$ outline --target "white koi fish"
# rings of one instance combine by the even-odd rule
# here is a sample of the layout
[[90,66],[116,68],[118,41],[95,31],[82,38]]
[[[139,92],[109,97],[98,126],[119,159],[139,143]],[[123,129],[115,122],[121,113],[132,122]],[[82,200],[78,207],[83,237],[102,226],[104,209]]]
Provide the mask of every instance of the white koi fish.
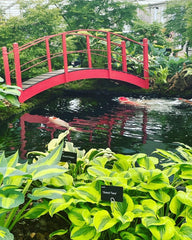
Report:
[[68,123],[61,119],[53,116],[51,117],[49,117],[49,122],[55,124],[55,125],[64,127],[70,130],[77,131],[77,129],[73,127],[70,126],[69,123]]

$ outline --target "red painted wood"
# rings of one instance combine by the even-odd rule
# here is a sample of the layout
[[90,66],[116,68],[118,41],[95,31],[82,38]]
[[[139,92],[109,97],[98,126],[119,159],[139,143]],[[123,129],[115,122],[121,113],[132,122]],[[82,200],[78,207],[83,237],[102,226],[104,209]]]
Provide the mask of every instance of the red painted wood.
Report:
[[108,63],[109,77],[110,79],[112,69],[111,58],[112,60],[111,55],[111,45],[110,32],[107,32],[107,51]]
[[65,82],[69,81],[68,80],[68,65],[67,50],[66,35],[66,33],[63,33],[62,35],[62,39],[63,53],[64,68],[65,74]]
[[[146,88],[146,82],[145,80],[133,75],[119,71],[111,70],[110,75],[108,69],[81,69],[83,70],[78,70],[72,71],[67,73],[68,75],[67,82],[69,82],[86,79],[92,79],[96,78],[101,79],[112,79],[121,81],[133,84],[142,88]],[[65,79],[65,75],[66,73],[65,73],[47,79],[38,83],[34,85],[22,92],[20,98],[19,96],[19,101],[22,103],[34,96],[46,90],[58,85],[63,84],[63,79]]]
[[19,86],[22,90],[22,83],[21,70],[20,59],[19,52],[18,43],[14,43],[13,46],[14,58],[15,68],[16,76],[16,80],[17,86]]
[[150,87],[149,86],[149,73],[148,58],[148,40],[149,39],[145,38],[143,40],[143,57],[144,73],[144,78],[146,81],[146,88]]
[[2,52],[4,65],[5,79],[7,85],[11,85],[10,71],[9,66],[8,56],[7,49],[6,47],[2,47]]
[[[64,74],[52,77],[48,76],[48,78],[24,90],[19,98],[21,102],[23,102],[41,92],[58,85],[69,82],[84,79],[100,78],[111,79],[127,82],[143,88],[149,88],[149,77],[148,54],[148,44],[147,39],[143,39],[143,44],[130,39],[115,33],[110,32],[103,30],[86,29],[86,30],[80,29],[82,30],[75,30],[40,38],[22,46],[19,48],[17,43],[13,43],[13,51],[7,52],[6,47],[2,48],[6,82],[11,85],[10,73],[14,72],[14,68],[11,72],[9,69],[9,62],[8,55],[14,53],[15,70],[15,74],[17,85],[22,88],[22,72],[30,70],[32,67],[36,67],[43,62],[47,62],[48,66],[48,71],[52,73],[52,58],[63,56]],[[126,41],[130,41],[140,46],[143,50],[143,62],[144,72],[143,70],[144,79],[138,77],[127,73]],[[46,59],[37,58],[22,65],[22,70],[21,72],[20,59],[20,54],[27,49],[31,47],[35,47],[35,45],[42,42],[45,42],[46,50]],[[88,64],[88,69],[82,69],[78,71],[75,69],[72,71],[68,69],[68,54],[75,54],[87,54]],[[67,51],[67,36],[84,36],[86,40],[86,49],[80,49]],[[62,51],[51,55],[50,50],[49,39],[60,36],[62,39]],[[119,56],[119,52],[114,52],[116,48],[121,48],[122,66],[122,71],[117,71],[112,68],[112,48],[113,50],[114,56]],[[104,57],[108,66],[105,70],[105,63],[103,66],[104,69],[97,69],[93,66],[92,57],[93,54]],[[96,49],[91,49],[90,41],[90,37],[98,40],[107,44],[107,49],[100,48]],[[121,44],[112,41],[112,35],[122,39]],[[117,61],[119,60],[113,57],[113,61]],[[93,34],[98,32],[102,35],[97,34]],[[25,65],[27,69],[24,69]],[[32,62],[35,61],[35,64]]]
[[123,72],[127,72],[127,66],[126,51],[126,42],[124,41],[121,42],[122,52],[122,70]]
[[45,40],[46,46],[47,59],[48,65],[48,71],[51,72],[52,72],[51,55],[50,57],[50,55],[49,40],[49,39],[47,36]]
[[89,36],[86,36],[87,45],[87,49],[88,61],[88,67],[91,68],[92,68],[92,63],[91,54],[90,41]]

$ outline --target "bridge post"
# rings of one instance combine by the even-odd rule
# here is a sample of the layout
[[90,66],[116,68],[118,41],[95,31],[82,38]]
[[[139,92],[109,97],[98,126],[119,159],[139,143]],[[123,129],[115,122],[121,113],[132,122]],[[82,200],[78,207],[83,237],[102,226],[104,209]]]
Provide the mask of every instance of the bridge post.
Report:
[[13,43],[14,60],[15,66],[16,80],[17,86],[19,86],[22,90],[22,85],[21,70],[20,61],[19,50],[18,43]]
[[149,79],[149,72],[148,57],[148,40],[149,39],[145,38],[143,40],[143,58],[144,74],[144,78],[147,82],[147,86],[146,86],[148,89],[149,81],[148,83]]
[[5,77],[6,83],[7,85],[11,85],[10,71],[9,66],[8,56],[7,49],[6,47],[2,47],[2,51],[4,66]]
[[112,60],[111,55],[111,45],[110,32],[107,32],[107,52],[108,60],[108,64],[109,78],[111,78],[111,73],[112,69],[111,58]]
[[90,42],[89,36],[86,36],[87,45],[87,49],[88,63],[88,67],[91,68],[92,68],[92,62],[91,55]]
[[46,48],[47,57],[48,67],[48,71],[51,72],[52,72],[52,67],[50,53],[49,42],[49,38],[47,37],[45,38]]
[[122,70],[123,72],[127,72],[127,66],[126,51],[126,42],[124,41],[121,42],[122,54]]
[[67,51],[66,36],[66,35],[65,31],[62,35],[62,39],[63,53],[64,70],[65,76],[65,82],[69,81],[68,80],[68,66]]

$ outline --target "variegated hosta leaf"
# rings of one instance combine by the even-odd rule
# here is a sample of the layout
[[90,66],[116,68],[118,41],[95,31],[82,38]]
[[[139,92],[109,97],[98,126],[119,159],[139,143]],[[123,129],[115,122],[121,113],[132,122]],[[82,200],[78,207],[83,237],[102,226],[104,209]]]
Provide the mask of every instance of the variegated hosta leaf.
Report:
[[34,206],[25,214],[24,213],[24,218],[27,219],[35,219],[39,218],[39,217],[44,215],[48,213],[49,210],[48,203],[49,205],[48,201],[43,201],[43,202],[38,204]]
[[7,209],[11,209],[20,205],[24,203],[24,196],[21,192],[17,190],[17,187],[11,186],[4,186],[0,188],[0,207]]
[[[94,240],[96,235],[97,235],[95,228],[91,226],[83,225],[85,226],[78,227],[80,226],[75,226],[72,228],[71,235],[71,239],[74,240]],[[97,237],[96,239],[98,239]]]
[[116,154],[114,155],[117,159],[118,160],[114,163],[113,168],[113,170],[118,172],[125,171],[126,171],[131,167],[132,163],[132,157],[130,156],[125,155],[121,154]]
[[69,213],[68,216],[70,220],[75,226],[79,226],[88,225],[91,223],[91,215],[90,211],[86,208],[85,207],[83,208],[72,208]]
[[38,161],[32,164],[28,165],[28,168],[30,172],[38,167],[49,166],[53,165],[58,164],[61,158],[63,147],[63,143],[61,144],[57,147],[50,153],[45,157],[40,158]]
[[50,234],[49,233],[49,237],[50,239],[54,237],[55,236],[60,236],[64,235],[68,232],[68,228],[67,230],[65,229],[60,229],[58,230],[57,230],[53,232]]
[[75,202],[74,198],[71,197],[69,193],[69,196],[67,193],[63,195],[63,198],[55,199],[51,200],[49,203],[49,214],[52,216],[56,213],[64,210],[69,207],[69,206]]
[[113,216],[117,219],[120,220],[123,224],[127,222],[131,222],[133,220],[134,216],[133,210],[134,208],[134,204],[132,199],[129,195],[125,194],[124,194],[123,198],[123,202],[111,202],[111,207]]
[[20,176],[30,176],[25,172],[21,171],[15,168],[9,167],[0,167],[0,172],[4,177],[5,179],[5,177]]
[[162,240],[171,240],[175,233],[175,221],[172,219],[168,217],[159,217],[158,219],[155,217],[147,217],[142,219],[142,224],[150,230],[152,234],[155,238],[155,239]]
[[104,168],[100,166],[95,166],[93,167],[89,167],[88,170],[87,170],[90,175],[94,177],[109,177],[111,172],[111,170]]
[[180,166],[181,174],[179,176],[183,179],[192,179],[192,173],[191,175],[192,169],[192,164],[183,164]]
[[16,153],[12,155],[7,158],[6,159],[7,163],[7,167],[16,167],[16,165],[18,164],[19,156],[18,150]]
[[48,166],[39,166],[41,167],[36,166],[36,168],[29,169],[29,173],[31,174],[33,180],[42,180],[48,178],[52,178],[52,177],[60,175],[67,171],[68,171],[68,170],[62,167],[57,165],[51,165],[53,166],[46,165]]
[[93,221],[93,226],[96,228],[97,232],[101,232],[108,229],[112,227],[118,222],[117,219],[113,218],[112,219],[108,211],[104,210],[101,210],[99,211],[94,214]]
[[159,203],[151,199],[145,199],[147,200],[143,200],[141,203],[143,207],[143,216],[156,216],[158,211],[163,205],[162,203]]
[[174,161],[176,163],[182,163],[183,161],[177,154],[170,151],[162,150],[163,149],[158,149],[155,151],[153,152],[156,153],[160,155],[166,159],[168,159]]
[[186,208],[185,203],[182,203],[178,198],[178,194],[182,194],[185,192],[178,192],[172,199],[170,203],[170,211],[176,215],[178,216],[182,214],[182,213],[185,209]]
[[2,167],[6,167],[7,165],[7,163],[4,152],[0,155],[0,169]]
[[8,229],[4,227],[0,226],[0,240],[14,240],[14,237],[12,233],[10,233]]
[[146,156],[145,157],[139,158],[137,160],[137,164],[138,162],[139,166],[144,168],[148,170],[153,169],[155,169],[155,165],[158,164],[158,159],[154,157],[150,157]]
[[64,174],[48,179],[46,179],[42,180],[48,185],[50,185],[56,187],[64,187],[65,189],[66,185],[68,188],[68,186],[72,186],[73,182],[73,177],[70,175],[65,173]]
[[58,138],[55,138],[50,141],[48,145],[48,151],[52,151],[53,150],[57,147],[59,146],[59,145],[63,140],[69,133],[69,130],[66,130],[66,131],[60,134],[59,134]]
[[177,239],[182,240],[192,240],[192,224],[184,223],[180,228],[176,228],[176,234],[175,234],[176,236],[175,240]]
[[149,192],[152,198],[160,202],[165,203],[169,201],[170,201],[170,197],[166,191],[167,190],[157,189],[159,190],[149,191]]
[[77,199],[81,199],[85,201],[86,202],[94,203],[98,203],[100,200],[100,192],[95,189],[94,187],[87,185],[85,186],[81,186],[75,189],[75,193],[74,195]]
[[63,189],[57,189],[45,187],[40,187],[42,188],[34,188],[32,192],[33,193],[28,195],[31,199],[36,200],[43,198],[52,199],[62,198],[62,196],[66,191]]
[[136,234],[140,236],[143,240],[148,240],[152,238],[151,233],[148,228],[147,228],[142,224],[137,224],[135,228],[135,230]]
[[161,189],[165,187],[169,186],[169,179],[162,171],[158,169],[153,169],[155,170],[149,170],[146,172],[144,177],[145,177],[144,181],[140,183],[140,186],[145,189],[148,190],[154,190]]

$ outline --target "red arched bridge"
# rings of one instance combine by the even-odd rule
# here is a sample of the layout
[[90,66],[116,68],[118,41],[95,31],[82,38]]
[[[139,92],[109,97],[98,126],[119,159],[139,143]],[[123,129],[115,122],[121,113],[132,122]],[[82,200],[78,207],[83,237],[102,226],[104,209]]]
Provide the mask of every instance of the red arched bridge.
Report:
[[[16,43],[13,44],[13,50],[8,52],[6,47],[2,47],[5,77],[7,85],[15,84],[21,88],[21,94],[19,98],[19,102],[24,102],[37,94],[55,86],[82,79],[94,79],[98,78],[105,79],[110,79],[122,81],[144,88],[149,88],[148,47],[147,39],[143,39],[142,43],[137,42],[124,36],[112,32],[101,30],[95,30],[75,30],[43,37],[21,46]],[[134,56],[130,55],[134,52]]]

